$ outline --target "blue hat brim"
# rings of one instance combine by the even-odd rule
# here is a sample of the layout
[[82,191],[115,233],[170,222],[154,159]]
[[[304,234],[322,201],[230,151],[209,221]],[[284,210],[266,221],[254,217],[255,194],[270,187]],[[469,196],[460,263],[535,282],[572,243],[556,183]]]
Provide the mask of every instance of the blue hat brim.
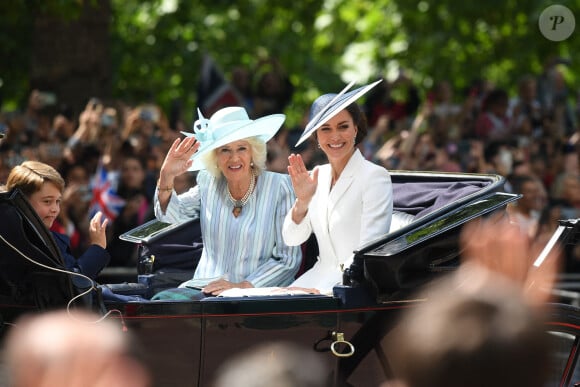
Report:
[[[208,144],[201,143],[197,152],[192,156],[193,164],[188,170],[193,171],[207,169],[202,160],[202,156],[208,152],[230,143],[241,140],[253,137],[257,137],[265,143],[269,141],[278,131],[282,126],[286,118],[284,114],[273,114],[253,120],[246,125],[241,126],[227,135],[215,140]],[[187,137],[194,137],[196,133],[186,132],[180,132]]]
[[333,99],[328,102],[327,105],[321,108],[313,119],[308,122],[303,133],[299,139],[295,146],[296,147],[309,138],[318,128],[336,115],[374,87],[383,80],[382,79],[348,92],[346,92],[351,85],[349,85],[344,89]]

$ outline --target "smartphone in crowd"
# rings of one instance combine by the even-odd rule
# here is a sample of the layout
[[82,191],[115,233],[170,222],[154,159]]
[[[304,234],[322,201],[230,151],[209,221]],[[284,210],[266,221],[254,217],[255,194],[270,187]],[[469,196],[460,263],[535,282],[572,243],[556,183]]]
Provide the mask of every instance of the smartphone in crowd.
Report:
[[56,105],[57,101],[57,98],[55,93],[43,91],[39,91],[38,93],[38,97],[41,105],[44,106],[52,106]]
[[147,121],[158,122],[159,118],[159,113],[156,107],[152,106],[144,106],[146,107],[142,107],[139,116],[142,120]]
[[6,124],[2,123],[0,123],[0,139],[2,139],[6,137],[8,129],[8,126]]
[[102,114],[101,117],[101,125],[105,127],[112,127],[115,123],[115,119],[112,115],[108,114]]

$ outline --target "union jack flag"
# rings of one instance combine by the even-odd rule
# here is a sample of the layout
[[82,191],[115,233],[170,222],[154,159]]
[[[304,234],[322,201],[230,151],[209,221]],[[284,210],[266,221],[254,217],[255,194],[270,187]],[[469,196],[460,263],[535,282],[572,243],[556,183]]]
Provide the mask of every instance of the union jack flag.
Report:
[[99,211],[101,211],[105,217],[112,221],[117,217],[125,205],[125,201],[121,197],[117,195],[116,190],[118,176],[118,172],[107,171],[105,167],[100,163],[91,183],[92,191],[92,198],[90,204],[89,213],[90,219]]

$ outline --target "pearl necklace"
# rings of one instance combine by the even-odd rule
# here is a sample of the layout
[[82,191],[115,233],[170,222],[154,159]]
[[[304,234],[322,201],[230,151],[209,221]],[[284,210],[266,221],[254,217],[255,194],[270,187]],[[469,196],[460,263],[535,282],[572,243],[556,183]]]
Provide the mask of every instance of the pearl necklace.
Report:
[[248,189],[244,195],[241,200],[234,199],[228,186],[227,190],[230,201],[233,203],[234,207],[232,212],[235,217],[238,217],[240,214],[244,205],[246,204],[254,190],[256,181],[256,176],[253,169],[251,175],[251,180]]

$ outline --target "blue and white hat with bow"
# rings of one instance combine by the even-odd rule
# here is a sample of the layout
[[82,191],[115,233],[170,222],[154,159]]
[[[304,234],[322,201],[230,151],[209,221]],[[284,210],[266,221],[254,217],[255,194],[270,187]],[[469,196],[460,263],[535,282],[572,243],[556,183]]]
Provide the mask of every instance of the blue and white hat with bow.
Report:
[[285,121],[285,114],[274,114],[262,117],[252,121],[243,107],[234,106],[222,108],[216,112],[208,119],[204,118],[200,110],[198,108],[198,119],[194,124],[193,133],[189,132],[180,132],[188,137],[194,136],[200,143],[199,150],[191,157],[194,161],[189,171],[201,170],[206,168],[200,156],[208,152],[232,142],[253,137],[257,137],[265,143],[271,139],[277,132]]

